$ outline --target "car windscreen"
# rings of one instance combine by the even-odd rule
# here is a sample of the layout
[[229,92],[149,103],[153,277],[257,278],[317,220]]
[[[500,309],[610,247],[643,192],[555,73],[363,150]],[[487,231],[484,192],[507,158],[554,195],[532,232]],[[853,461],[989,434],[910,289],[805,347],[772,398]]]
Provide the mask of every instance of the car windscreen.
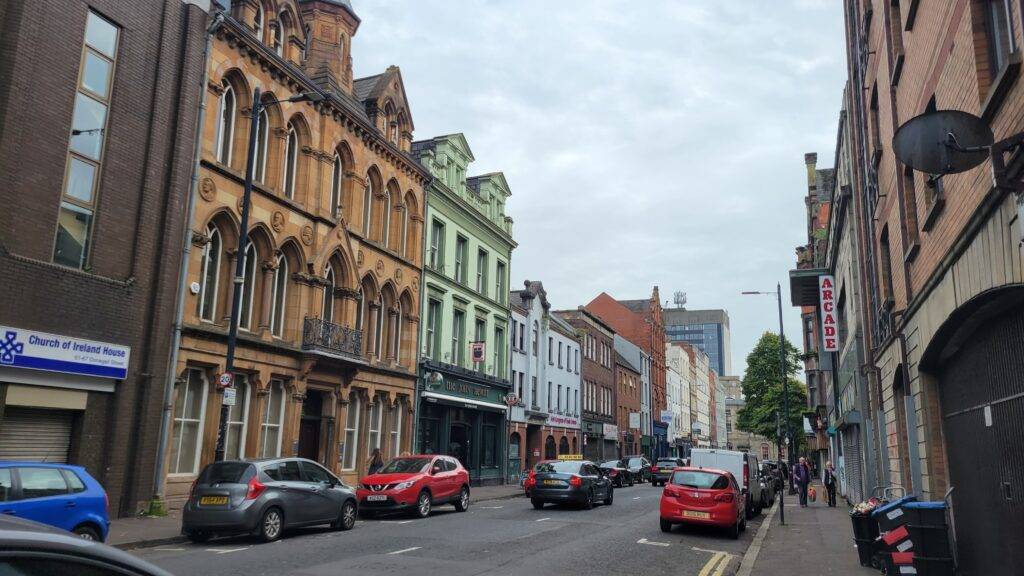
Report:
[[419,473],[424,471],[429,464],[431,460],[427,458],[397,458],[390,461],[381,469],[376,473],[383,474],[406,473]]
[[680,465],[678,461],[674,459],[663,459],[656,462],[658,466],[672,467]]
[[622,467],[621,461],[617,460],[610,460],[612,461],[607,461],[600,464],[600,467],[605,468],[613,468]]
[[678,471],[673,474],[671,484],[700,489],[724,489],[728,487],[729,483],[728,478],[723,475],[715,473],[702,471]]
[[636,467],[643,466],[643,462],[641,458],[630,458],[628,461],[628,466],[631,467]]
[[248,482],[256,472],[252,464],[245,462],[217,462],[206,467],[198,480],[200,484],[237,483],[243,484]]
[[577,461],[556,461],[554,462],[548,462],[540,464],[537,468],[537,473],[542,474],[546,473],[563,474],[579,474],[581,463]]

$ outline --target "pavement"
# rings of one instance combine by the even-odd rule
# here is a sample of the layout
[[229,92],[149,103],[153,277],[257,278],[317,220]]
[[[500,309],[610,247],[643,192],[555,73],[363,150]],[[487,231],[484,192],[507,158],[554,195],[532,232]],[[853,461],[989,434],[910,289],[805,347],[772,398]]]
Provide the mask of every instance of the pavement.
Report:
[[607,575],[668,574],[675,576],[734,576],[747,549],[766,517],[760,516],[748,522],[748,530],[734,541],[724,531],[677,527],[670,533],[661,533],[658,520],[661,489],[644,484],[614,490],[614,504],[589,510],[551,506],[535,511],[528,500],[519,496],[496,500],[479,488],[468,511],[460,514],[450,506],[439,506],[428,519],[393,517],[358,521],[352,531],[340,532],[325,528],[300,529],[286,533],[283,539],[271,544],[261,544],[251,537],[219,538],[200,545],[184,542],[137,549],[130,552],[175,574],[232,576],[293,575],[375,576],[389,574],[445,575],[493,575],[598,574]]
[[[152,516],[143,516],[115,519],[111,521],[107,544],[123,549],[134,549],[182,542],[186,540],[181,534],[181,517],[180,510],[171,510],[167,516],[158,517]],[[523,497],[523,490],[517,485],[473,487],[470,498],[474,502],[481,502],[519,497]]]
[[820,484],[815,486],[819,497],[817,502],[810,503],[806,508],[800,508],[796,496],[785,495],[785,507],[786,525],[780,525],[777,504],[770,512],[763,528],[755,537],[736,576],[765,576],[781,574],[803,574],[845,576],[877,576],[878,570],[860,566],[853,538],[852,526],[849,516],[849,509],[842,500],[838,498],[838,506],[834,508],[827,507],[820,497],[826,492]]

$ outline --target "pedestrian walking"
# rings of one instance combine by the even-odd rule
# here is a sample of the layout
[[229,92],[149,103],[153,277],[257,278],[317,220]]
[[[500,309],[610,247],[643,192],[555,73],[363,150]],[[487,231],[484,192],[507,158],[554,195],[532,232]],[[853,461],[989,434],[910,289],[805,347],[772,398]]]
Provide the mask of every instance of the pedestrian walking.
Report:
[[811,471],[809,465],[804,457],[800,457],[799,461],[795,467],[792,475],[799,494],[800,507],[807,507],[808,499],[808,489],[811,479]]
[[368,474],[372,475],[378,472],[384,465],[379,448],[375,448],[373,451],[371,456],[367,463]]
[[831,461],[827,461],[825,465],[823,476],[823,481],[827,494],[827,505],[830,507],[836,507],[836,481],[835,470]]

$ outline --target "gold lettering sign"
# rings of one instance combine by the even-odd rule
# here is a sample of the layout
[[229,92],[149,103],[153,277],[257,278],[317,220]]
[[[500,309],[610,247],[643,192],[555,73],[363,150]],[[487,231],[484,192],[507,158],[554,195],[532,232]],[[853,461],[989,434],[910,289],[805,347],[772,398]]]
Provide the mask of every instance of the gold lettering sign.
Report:
[[445,381],[445,389],[450,392],[454,392],[460,394],[474,396],[482,398],[486,398],[489,392],[487,388],[476,386],[463,382]]

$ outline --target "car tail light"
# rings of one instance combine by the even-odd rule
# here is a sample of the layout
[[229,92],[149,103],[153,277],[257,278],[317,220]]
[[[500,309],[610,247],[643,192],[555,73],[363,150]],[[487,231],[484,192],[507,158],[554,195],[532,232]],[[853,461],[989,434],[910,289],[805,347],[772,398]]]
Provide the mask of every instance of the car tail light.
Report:
[[722,493],[715,495],[714,500],[717,502],[730,503],[734,501],[734,494],[730,492],[725,492],[727,493]]
[[531,486],[535,485],[536,479],[536,475],[535,471],[531,470],[528,474],[525,484],[527,486]]
[[670,484],[670,485],[666,486],[663,493],[667,497],[679,497],[681,493],[677,488]]
[[750,487],[749,478],[749,462],[745,462],[743,470],[743,487]]
[[614,469],[612,469],[609,475],[613,477],[618,475],[618,471]]
[[655,473],[659,471],[659,468],[656,466],[652,466],[650,471]]
[[578,487],[582,486],[582,478],[579,476],[575,476],[575,475],[570,478],[569,483],[570,485],[574,487]]
[[194,499],[196,495],[196,490],[198,483],[198,479],[194,480],[191,486],[189,494],[190,495],[190,499]]
[[265,490],[267,486],[262,483],[254,476],[248,483],[248,490],[245,499],[250,500],[258,498]]

